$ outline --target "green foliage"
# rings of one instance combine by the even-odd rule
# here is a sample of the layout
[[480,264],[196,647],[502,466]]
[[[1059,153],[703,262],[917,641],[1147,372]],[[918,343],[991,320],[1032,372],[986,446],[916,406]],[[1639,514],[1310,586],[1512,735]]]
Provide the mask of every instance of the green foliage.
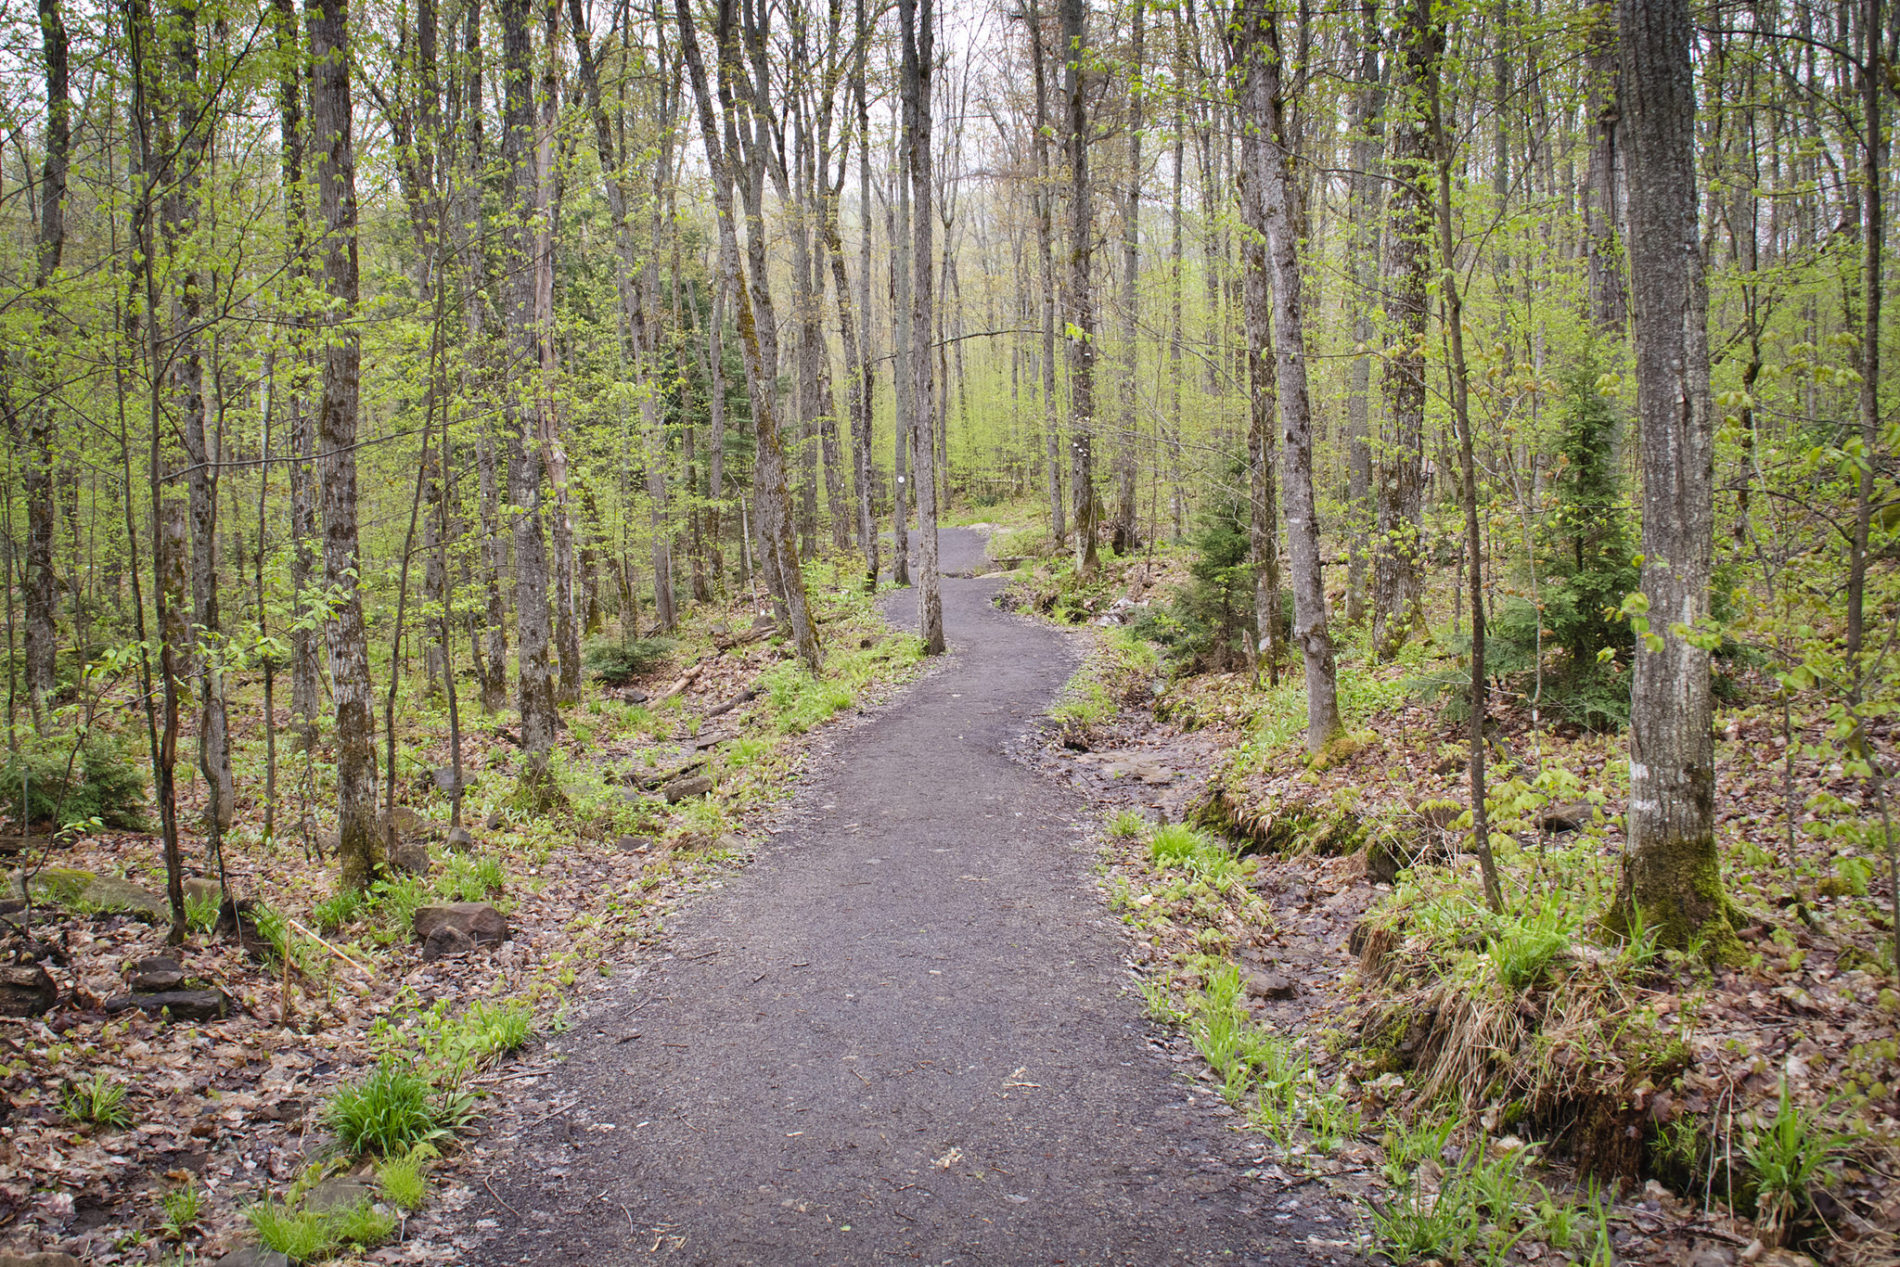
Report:
[[770,707],[780,733],[800,734],[825,721],[854,702],[851,691],[841,683],[814,677],[796,662],[787,662],[766,673],[761,680],[769,693]]
[[1777,1244],[1792,1221],[1811,1206],[1813,1188],[1824,1185],[1829,1172],[1845,1154],[1850,1138],[1827,1127],[1816,1113],[1805,1110],[1793,1102],[1784,1078],[1776,1114],[1765,1127],[1748,1133],[1743,1144],[1743,1157],[1754,1179],[1756,1194],[1756,1217],[1769,1244]]
[[421,1208],[427,1197],[428,1183],[421,1154],[425,1150],[419,1149],[404,1157],[387,1159],[378,1165],[376,1172],[377,1182],[387,1200],[406,1213],[412,1213]]
[[1624,657],[1633,645],[1631,631],[1617,616],[1627,595],[1637,589],[1639,577],[1617,450],[1621,421],[1613,404],[1599,389],[1600,371],[1594,362],[1586,359],[1565,377],[1556,484],[1557,503],[1543,567],[1544,624],[1573,667],[1595,662],[1602,651]]
[[471,1111],[466,1100],[458,1096],[439,1097],[427,1080],[412,1070],[385,1059],[367,1078],[341,1087],[326,1104],[324,1118],[348,1152],[387,1155],[405,1153],[418,1144],[441,1137],[466,1121]]
[[200,934],[209,934],[215,931],[221,908],[219,899],[215,895],[187,893],[185,897],[186,921],[188,928]]
[[243,1213],[264,1246],[299,1264],[316,1263],[332,1257],[346,1246],[365,1251],[383,1243],[395,1232],[396,1219],[364,1200],[352,1206],[328,1210],[294,1209],[285,1203],[265,1202],[247,1208]]
[[1194,554],[1187,584],[1178,589],[1167,612],[1152,615],[1137,624],[1137,631],[1166,647],[1173,656],[1199,670],[1232,670],[1248,663],[1248,640],[1256,638],[1254,602],[1255,574],[1251,554],[1248,472],[1244,462],[1232,462],[1201,511],[1192,543]]
[[483,901],[502,892],[506,881],[506,872],[500,859],[487,854],[479,855],[453,855],[435,881],[434,888],[436,895],[444,900],[454,902]]
[[[1454,1263],[1474,1252],[1484,1252],[1487,1260],[1497,1261],[1523,1234],[1518,1225],[1527,1187],[1523,1179],[1524,1153],[1514,1150],[1493,1155],[1481,1140],[1468,1147],[1456,1167],[1444,1174],[1435,1193],[1428,1192],[1414,1169],[1393,1183],[1397,1191],[1385,1202],[1369,1199],[1374,1252],[1397,1265],[1431,1259]],[[1387,1175],[1392,1178],[1392,1161],[1388,1155]]]
[[73,1123],[112,1128],[125,1128],[132,1124],[132,1115],[126,1103],[126,1087],[100,1072],[85,1080],[70,1080],[61,1087],[60,1110],[63,1117]]
[[1131,810],[1124,809],[1115,813],[1108,822],[1107,829],[1109,835],[1121,838],[1131,839],[1141,836],[1148,828],[1148,821],[1141,815]]
[[678,645],[672,639],[652,637],[624,641],[601,639],[590,640],[585,649],[583,658],[586,669],[594,678],[611,686],[623,686],[659,667]]
[[175,1240],[181,1239],[203,1219],[206,1207],[205,1195],[194,1180],[188,1179],[184,1184],[165,1193],[160,1200],[163,1216],[162,1227],[167,1236]]
[[345,928],[363,912],[369,903],[362,891],[355,889],[344,889],[317,903],[312,910],[312,915],[319,929],[327,933],[335,933]]
[[16,818],[25,810],[27,824],[50,824],[58,828],[95,819],[106,828],[136,831],[145,829],[146,794],[144,777],[114,738],[93,730],[75,747],[71,736],[57,735],[41,738],[22,733],[19,750],[0,765],[0,813]]

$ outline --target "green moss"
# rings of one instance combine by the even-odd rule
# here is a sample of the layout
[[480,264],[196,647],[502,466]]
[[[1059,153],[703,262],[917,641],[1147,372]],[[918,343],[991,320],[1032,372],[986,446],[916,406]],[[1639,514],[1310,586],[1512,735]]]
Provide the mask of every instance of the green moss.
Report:
[[1742,962],[1745,951],[1734,929],[1746,919],[1722,889],[1718,856],[1712,838],[1704,837],[1647,845],[1629,857],[1618,891],[1602,921],[1605,931],[1622,938],[1641,935],[1660,947],[1696,954],[1711,965],[1733,965]]

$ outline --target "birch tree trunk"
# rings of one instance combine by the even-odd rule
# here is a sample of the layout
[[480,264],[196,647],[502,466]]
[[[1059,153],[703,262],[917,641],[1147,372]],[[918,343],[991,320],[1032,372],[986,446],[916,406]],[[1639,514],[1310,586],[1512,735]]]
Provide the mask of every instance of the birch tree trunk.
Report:
[[1312,430],[1306,369],[1302,278],[1294,229],[1296,219],[1286,121],[1277,10],[1269,0],[1245,0],[1239,19],[1237,59],[1243,65],[1243,125],[1259,134],[1258,200],[1272,299],[1272,318],[1279,415],[1284,452],[1282,479],[1294,613],[1293,638],[1303,658],[1308,709],[1308,750],[1320,752],[1342,729],[1337,705],[1335,655],[1329,632],[1319,546],[1319,523],[1312,482]]
[[316,439],[323,519],[325,584],[333,600],[328,642],[334,701],[340,885],[346,889],[364,889],[381,867],[376,820],[377,793],[372,700],[365,627],[357,574],[359,561],[356,444],[360,382],[360,342],[353,324],[358,297],[357,208],[346,0],[316,0],[308,15],[312,76],[312,141],[318,150],[319,211],[325,227],[323,281],[330,309],[323,350],[323,380]]

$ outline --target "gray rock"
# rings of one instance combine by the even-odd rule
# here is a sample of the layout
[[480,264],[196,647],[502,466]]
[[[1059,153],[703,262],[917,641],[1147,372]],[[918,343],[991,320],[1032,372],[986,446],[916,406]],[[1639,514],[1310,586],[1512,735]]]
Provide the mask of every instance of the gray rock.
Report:
[[637,853],[647,851],[651,846],[651,838],[630,834],[623,834],[616,840],[616,849],[623,853]]
[[153,922],[168,922],[171,916],[167,899],[141,886],[118,877],[99,875],[83,870],[60,868],[48,868],[40,873],[39,885],[57,900],[108,912],[127,914]]
[[1247,980],[1247,993],[1253,997],[1274,1000],[1284,1000],[1293,998],[1297,992],[1297,985],[1276,973],[1252,973]]
[[106,1012],[115,1013],[137,1009],[154,1018],[167,1014],[171,1020],[200,1022],[222,1019],[226,1013],[228,1002],[222,991],[212,989],[184,989],[156,992],[140,992],[112,998],[103,1005]]
[[190,877],[183,880],[183,893],[188,904],[221,903],[223,899],[221,887],[217,880],[212,878]]
[[383,816],[383,825],[386,831],[393,826],[394,836],[399,840],[425,833],[429,826],[427,820],[414,810],[403,806],[396,806]]
[[60,1252],[37,1252],[28,1254],[0,1253],[0,1267],[85,1267],[82,1262],[71,1255]]
[[445,840],[445,847],[452,852],[466,851],[474,847],[474,839],[472,835],[465,827],[458,826],[450,830]]
[[57,985],[43,967],[38,964],[0,966],[0,1016],[22,1017],[39,1015],[49,1010],[58,1002]]
[[1595,820],[1595,807],[1585,801],[1573,804],[1549,807],[1544,812],[1541,825],[1546,832],[1553,834],[1561,834],[1579,831]]
[[705,795],[712,791],[713,783],[712,778],[702,775],[695,775],[674,780],[663,787],[662,791],[667,804],[676,804],[684,800]]
[[305,1194],[301,1208],[308,1211],[323,1212],[334,1210],[347,1210],[376,1199],[377,1193],[367,1182],[350,1175],[339,1175],[323,1180]]
[[177,990],[183,986],[186,978],[181,965],[176,961],[167,957],[159,956],[139,960],[131,965],[131,974],[128,983],[131,991],[149,993]]
[[[432,781],[434,788],[445,795],[453,795],[455,780],[455,774],[452,767],[436,768],[432,773]],[[464,778],[464,788],[469,781]]]
[[432,864],[426,844],[419,840],[399,838],[389,850],[389,861],[392,868],[399,873],[416,876],[427,876],[431,872]]
[[290,1267],[288,1257],[282,1253],[259,1246],[241,1246],[216,1260],[218,1267]]
[[461,932],[477,944],[497,943],[509,939],[510,932],[506,920],[491,904],[475,902],[424,905],[414,912],[412,927],[416,937],[425,942],[438,928],[451,927]]
[[466,954],[474,949],[475,943],[469,934],[450,924],[443,924],[433,929],[424,939],[421,954],[422,960],[430,962],[456,955]]

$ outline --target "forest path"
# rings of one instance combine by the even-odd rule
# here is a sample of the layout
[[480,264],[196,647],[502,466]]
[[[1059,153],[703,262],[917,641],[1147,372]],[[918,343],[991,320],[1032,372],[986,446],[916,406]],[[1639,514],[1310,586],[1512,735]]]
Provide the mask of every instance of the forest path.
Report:
[[[1263,1208],[1266,1189],[1238,1174],[1260,1145],[1212,1114],[1207,1091],[1183,1084],[1150,1045],[1139,999],[1128,992],[1120,936],[1090,886],[1083,801],[1004,755],[1075,669],[1076,655],[1062,635],[995,610],[995,579],[945,579],[943,590],[951,656],[874,717],[846,734],[797,796],[785,827],[745,871],[674,920],[674,956],[648,970],[625,1000],[591,1016],[545,1090],[559,1113],[488,1149],[502,1161],[464,1212],[483,1239],[471,1262],[765,1264],[1301,1263],[1351,1255],[1306,1243],[1345,1236],[1345,1228]],[[972,530],[943,533],[944,571],[982,571],[983,539]],[[892,597],[892,620],[914,620],[914,590]]]

